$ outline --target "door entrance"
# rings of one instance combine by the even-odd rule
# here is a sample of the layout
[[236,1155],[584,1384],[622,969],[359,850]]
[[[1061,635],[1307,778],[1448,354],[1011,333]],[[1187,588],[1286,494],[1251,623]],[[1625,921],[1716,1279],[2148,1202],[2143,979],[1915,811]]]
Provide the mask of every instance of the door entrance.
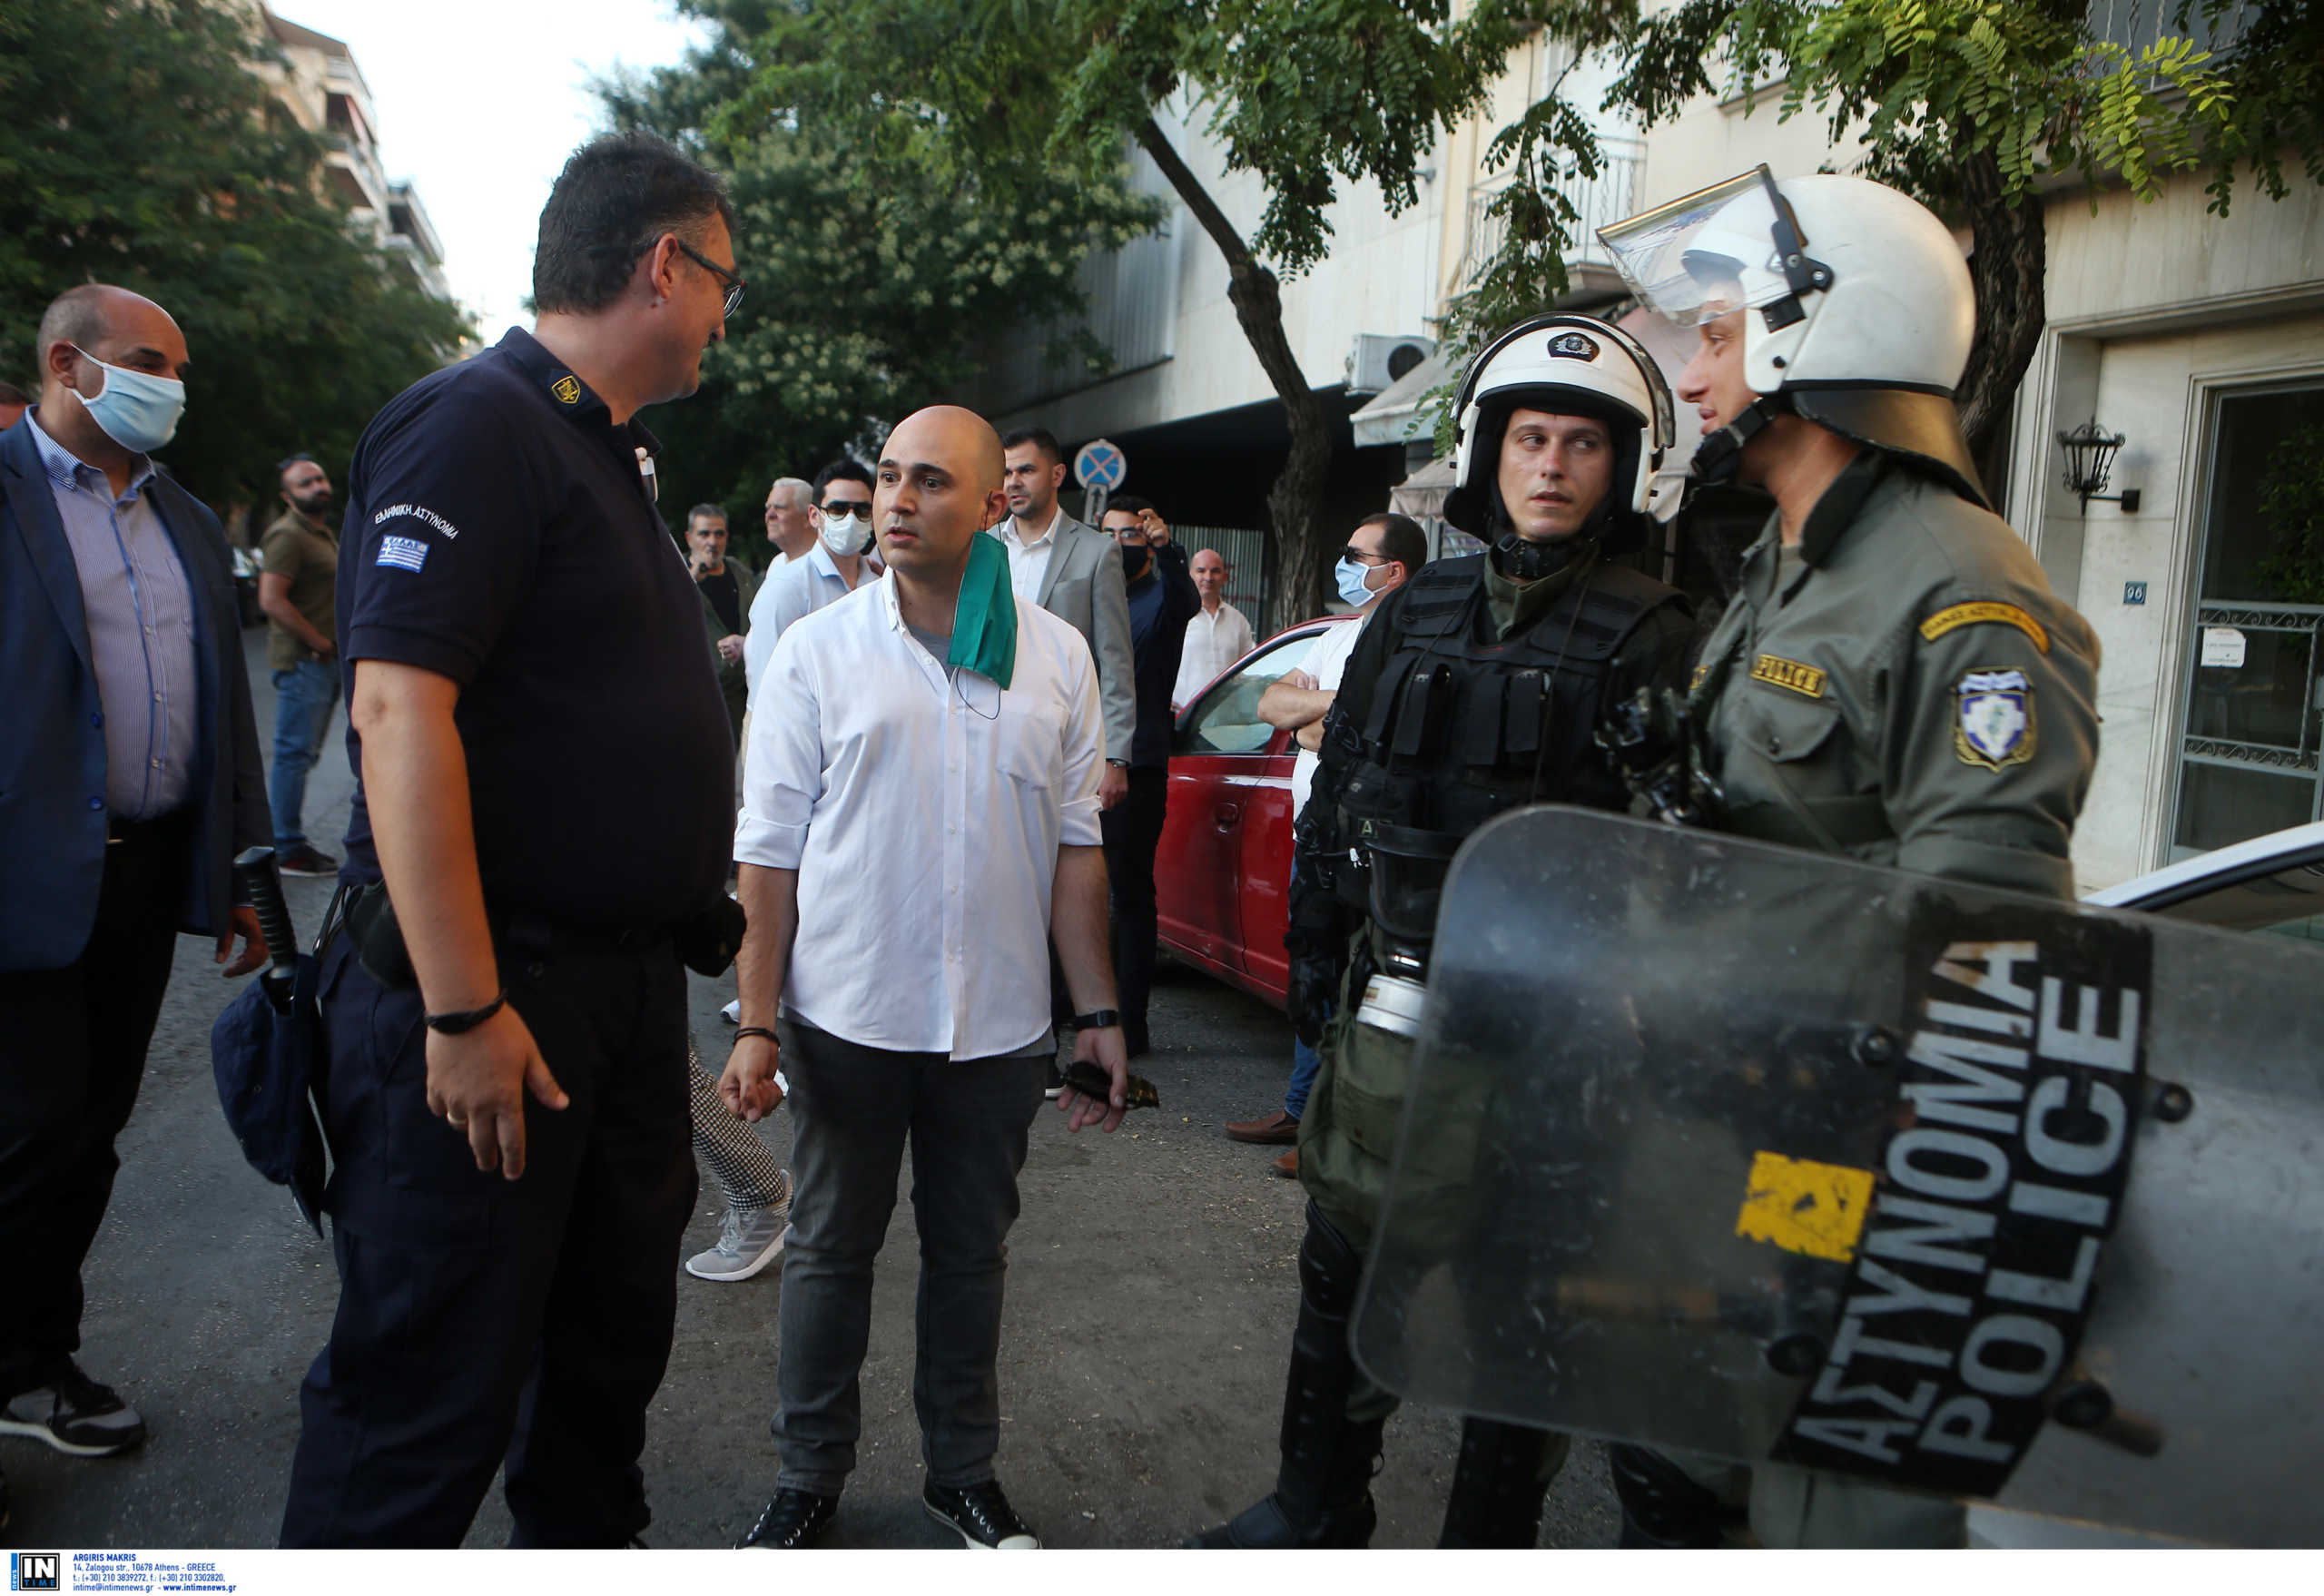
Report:
[[2324,383],[2221,391],[2212,400],[2198,595],[2185,668],[2185,707],[2170,852],[2173,861],[2320,817],[2319,753],[2324,735]]

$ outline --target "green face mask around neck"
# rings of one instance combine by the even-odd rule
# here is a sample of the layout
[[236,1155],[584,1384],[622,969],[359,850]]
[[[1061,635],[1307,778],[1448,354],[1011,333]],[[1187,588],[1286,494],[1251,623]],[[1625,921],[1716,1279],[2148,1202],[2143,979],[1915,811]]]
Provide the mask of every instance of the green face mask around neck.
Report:
[[948,665],[975,671],[1006,691],[1011,684],[1017,641],[1017,613],[1008,556],[998,539],[981,531],[974,537],[956,603],[953,635],[947,659]]

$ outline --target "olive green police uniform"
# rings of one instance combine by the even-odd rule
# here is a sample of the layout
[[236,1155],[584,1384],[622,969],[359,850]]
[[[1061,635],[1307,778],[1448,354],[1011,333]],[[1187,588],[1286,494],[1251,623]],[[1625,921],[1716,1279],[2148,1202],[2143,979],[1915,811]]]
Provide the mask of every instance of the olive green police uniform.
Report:
[[1795,548],[1781,547],[1774,522],[1746,557],[1738,590],[1708,641],[1697,670],[1693,705],[1728,803],[1728,830],[1965,881],[2070,899],[2069,837],[2090,783],[2098,742],[2095,689],[2100,646],[2086,621],[2053,594],[2040,566],[2006,522],[1945,487],[1867,449],[1847,467],[1813,508]]
[[[1704,646],[1690,698],[1729,807],[1725,830],[1980,884],[2071,898],[2070,838],[2096,761],[2098,641],[2083,617],[2053,595],[2041,566],[2006,522],[1944,485],[1868,448],[1846,468],[1812,509],[1797,547],[1783,547],[1775,520],[1746,556],[1738,590]],[[1824,1548],[1960,1546],[1965,1533],[1963,1506],[1771,1463],[1750,1471],[1689,1457],[1672,1460],[1736,1508],[1748,1503],[1750,1526],[1763,1544]]]

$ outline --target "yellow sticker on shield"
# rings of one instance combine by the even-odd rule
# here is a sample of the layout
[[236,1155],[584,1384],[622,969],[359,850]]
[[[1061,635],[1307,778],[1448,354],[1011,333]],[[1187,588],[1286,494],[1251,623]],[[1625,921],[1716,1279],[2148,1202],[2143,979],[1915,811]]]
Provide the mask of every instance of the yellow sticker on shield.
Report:
[[1792,1158],[1765,1150],[1756,1153],[1735,1233],[1804,1256],[1845,1262],[1852,1258],[1869,1208],[1875,1177],[1869,1170]]

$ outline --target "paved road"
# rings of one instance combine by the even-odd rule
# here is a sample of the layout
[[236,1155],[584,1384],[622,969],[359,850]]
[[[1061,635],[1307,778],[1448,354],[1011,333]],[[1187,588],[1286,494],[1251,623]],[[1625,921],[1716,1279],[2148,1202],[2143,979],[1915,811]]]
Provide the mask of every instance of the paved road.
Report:
[[[1160,1547],[1239,1508],[1271,1486],[1283,1378],[1295,1305],[1301,1195],[1265,1167],[1272,1151],[1227,1143],[1217,1126],[1278,1102],[1290,1052],[1286,1024],[1265,1006],[1189,971],[1168,969],[1153,1001],[1157,1051],[1141,1066],[1162,1091],[1164,1111],[1138,1114],[1113,1138],[1064,1134],[1061,1117],[1044,1111],[1032,1139],[1009,1271],[1000,1473],[1019,1510],[1053,1546]],[[120,1144],[124,1167],[89,1265],[84,1364],[143,1409],[153,1437],[139,1453],[98,1463],[66,1460],[26,1442],[0,1442],[16,1503],[9,1542],[82,1547],[271,1545],[298,1424],[298,1381],[327,1335],[337,1287],[329,1248],[303,1227],[287,1196],[246,1167],[222,1121],[211,1079],[207,1030],[228,995],[202,943],[183,940],[138,1109]],[[773,1388],[778,1271],[738,1286],[683,1282],[675,1355],[651,1417],[645,1463],[657,1546],[731,1545],[771,1492],[776,1460],[765,1426]],[[908,1201],[900,1201],[876,1289],[862,1461],[841,1512],[839,1545],[933,1548],[957,1543],[924,1519],[911,1379],[914,1247]],[[1376,1483],[1382,1547],[1433,1544],[1450,1481],[1458,1424],[1444,1414],[1406,1411],[1389,1425],[1387,1467]],[[1552,1494],[1541,1539],[1545,1546],[1611,1546],[1617,1521],[1600,1453],[1581,1446]],[[352,783],[339,741],[343,717],[309,790],[310,832],[335,852]],[[694,980],[693,1025],[714,1055],[724,1051],[718,1010],[732,984]],[[293,914],[310,933],[329,897],[328,882],[289,882]],[[470,1544],[505,1544],[509,1522],[496,1492],[480,1512]],[[261,728],[273,724],[261,631],[247,637]],[[706,1185],[687,1250],[714,1242],[717,1215]],[[776,1115],[768,1134],[778,1152],[788,1143],[787,1118]]]

